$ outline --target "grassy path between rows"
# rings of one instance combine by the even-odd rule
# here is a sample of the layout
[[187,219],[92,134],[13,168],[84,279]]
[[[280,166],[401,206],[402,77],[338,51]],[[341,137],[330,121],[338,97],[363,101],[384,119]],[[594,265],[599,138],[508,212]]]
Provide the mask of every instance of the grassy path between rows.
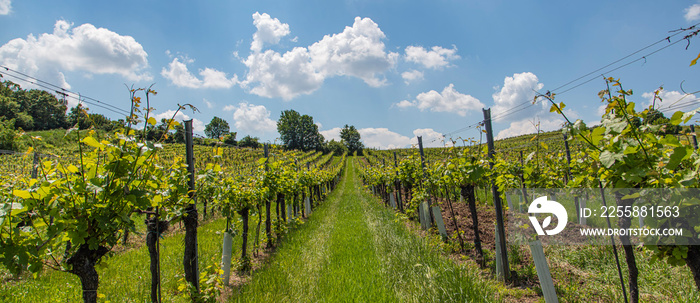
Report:
[[494,283],[484,280],[476,267],[458,265],[444,257],[425,240],[411,232],[401,220],[397,220],[393,212],[384,208],[371,194],[364,190],[357,174],[354,158],[349,158],[341,183],[305,224],[287,236],[281,243],[269,265],[254,274],[252,281],[230,297],[229,301],[272,302],[471,302],[496,301],[498,288]]

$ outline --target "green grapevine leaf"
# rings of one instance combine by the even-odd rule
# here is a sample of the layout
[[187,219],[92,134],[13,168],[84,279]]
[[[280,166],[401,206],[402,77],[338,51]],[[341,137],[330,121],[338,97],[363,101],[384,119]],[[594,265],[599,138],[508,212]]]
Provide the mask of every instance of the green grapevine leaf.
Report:
[[603,164],[606,168],[610,168],[617,160],[622,160],[623,156],[622,155],[617,153],[613,153],[607,150],[604,151],[600,153],[599,159],[602,165]]
[[92,137],[85,137],[85,138],[81,140],[81,141],[89,146],[101,149],[105,146],[101,143],[97,141]]
[[20,198],[25,199],[29,199],[33,196],[27,191],[21,190],[13,190],[13,195],[14,195]]
[[681,162],[684,159],[688,156],[688,152],[686,148],[687,147],[680,146],[675,148],[674,149],[670,157],[667,167],[672,170],[675,170]]

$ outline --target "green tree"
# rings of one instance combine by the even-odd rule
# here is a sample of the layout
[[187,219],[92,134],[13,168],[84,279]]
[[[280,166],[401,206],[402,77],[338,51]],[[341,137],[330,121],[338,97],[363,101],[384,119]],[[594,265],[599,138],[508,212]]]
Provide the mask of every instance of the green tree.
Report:
[[668,118],[660,111],[656,109],[650,109],[645,120],[645,124],[652,125],[658,125],[662,126],[658,133],[663,135],[668,134],[677,134],[681,131],[681,126],[672,124],[669,118]]
[[229,133],[230,129],[229,124],[224,120],[220,118],[215,116],[205,128],[205,134],[210,138],[219,138]]
[[17,142],[15,139],[16,134],[14,126],[14,120],[7,121],[0,117],[0,149],[7,150],[15,150],[17,147]]
[[20,90],[20,86],[9,81],[0,82],[0,117],[4,117],[7,120],[14,120],[14,126],[26,130],[32,130],[34,127],[34,118],[25,111],[23,111],[22,106],[15,98],[15,91]]
[[313,149],[319,150],[323,148],[324,137],[320,133],[317,126],[314,122],[312,117],[308,115],[301,115],[297,112],[293,110],[287,110],[282,112],[281,116],[277,124],[277,129],[281,137],[281,139],[288,149],[300,149],[305,151]]
[[225,136],[223,141],[225,144],[232,145],[236,145],[237,143],[236,138],[237,132],[231,132]]
[[19,128],[27,130],[33,129],[34,125],[34,120],[28,113],[21,111],[21,105],[12,98],[4,95],[0,95],[0,116],[8,120],[15,120],[14,125]]
[[346,124],[343,128],[340,133],[340,137],[350,153],[356,152],[361,153],[363,148],[364,148],[359,131],[353,126],[349,126]]
[[49,92],[34,89],[30,90],[23,90],[19,85],[9,81],[5,81],[0,84],[0,117],[4,117],[6,120],[15,119],[15,126],[20,127],[25,130],[47,130],[51,129],[62,128],[66,126],[66,105]]
[[96,129],[102,129],[106,131],[110,131],[118,128],[117,125],[113,124],[111,120],[105,116],[101,114],[93,113],[88,113],[89,109],[82,106],[82,104],[79,104],[71,109],[66,119],[68,127],[73,127],[77,125],[79,129],[87,129],[93,127]]
[[184,143],[185,141],[185,133],[184,126],[181,124],[177,124],[174,126],[175,134],[171,136],[168,137],[173,139],[169,142],[178,143]]
[[88,115],[86,109],[79,104],[79,105],[71,108],[69,113],[67,117],[67,122],[71,128],[76,126],[80,129],[87,129],[89,126],[88,119]]
[[261,143],[259,143],[259,138],[257,137],[252,137],[249,135],[247,135],[238,142],[238,146],[243,147],[261,148]]
[[348,152],[347,148],[342,142],[336,141],[333,138],[331,141],[327,141],[325,144],[325,149],[324,147],[325,152],[333,152],[335,156],[336,155],[338,156],[343,154],[344,153]]
[[15,92],[14,97],[21,107],[21,111],[25,112],[33,118],[34,124],[32,130],[48,130],[52,129],[63,128],[67,126],[66,115],[67,106],[50,93],[42,90],[20,90]]

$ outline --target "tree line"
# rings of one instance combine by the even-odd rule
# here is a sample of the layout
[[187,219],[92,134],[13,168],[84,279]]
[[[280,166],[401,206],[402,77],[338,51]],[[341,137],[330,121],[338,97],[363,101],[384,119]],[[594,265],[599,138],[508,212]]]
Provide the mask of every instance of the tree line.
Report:
[[[281,113],[280,118],[277,123],[277,130],[280,135],[280,140],[287,149],[294,149],[306,151],[313,150],[325,152],[332,152],[339,155],[347,152],[352,153],[357,152],[361,154],[364,147],[359,131],[353,126],[345,125],[340,133],[341,141],[330,140],[326,142],[323,135],[319,132],[318,125],[314,123],[313,117],[305,114],[303,115],[294,110],[286,110]],[[239,142],[235,142],[236,132],[230,132],[229,124],[224,119],[215,116],[205,128],[205,133],[209,138],[222,140],[226,144],[243,146],[243,144],[254,148],[259,147],[259,138],[247,136]]]

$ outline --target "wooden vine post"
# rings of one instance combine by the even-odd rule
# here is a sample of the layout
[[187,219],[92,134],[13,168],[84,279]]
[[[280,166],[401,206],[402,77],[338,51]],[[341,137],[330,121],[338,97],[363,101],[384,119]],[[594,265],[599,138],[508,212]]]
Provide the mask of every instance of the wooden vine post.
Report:
[[[271,220],[271,202],[269,197],[265,201],[265,209],[266,215],[265,224],[265,228],[267,243],[268,248],[272,247],[273,244]],[[269,169],[268,166],[269,158],[268,160],[269,154],[269,147],[267,143],[264,146],[264,155],[266,159],[265,164],[265,169],[266,173]]]
[[520,155],[520,177],[519,175],[521,182],[521,190],[522,200],[520,204],[519,202],[519,212],[522,212],[522,205],[528,200],[528,196],[527,191],[525,184],[524,175],[523,168],[524,170],[523,152],[521,149],[519,153]]
[[[401,182],[397,177],[394,182],[395,183],[396,195],[395,193],[397,206],[400,212],[404,212],[403,205],[401,199]],[[395,168],[398,168],[398,163],[396,151],[393,152],[393,153],[395,165]],[[398,177],[398,169],[396,172],[396,176]]]
[[199,293],[199,277],[198,258],[197,239],[198,213],[196,208],[195,183],[195,171],[193,147],[193,133],[192,120],[186,120],[185,125],[186,161],[187,161],[189,197],[192,201],[185,210],[185,216],[182,221],[185,227],[185,243],[183,263],[184,264],[185,280],[195,288],[196,293]]
[[[567,168],[567,182],[564,183],[566,183],[572,179],[571,168],[571,159],[570,150],[568,142],[568,138],[566,134],[563,135],[567,162],[566,170]],[[577,194],[574,198],[574,203],[576,211],[577,217],[577,222],[581,222],[582,216],[581,218],[581,213],[579,199],[578,195]]]
[[[510,272],[507,254],[504,224],[503,211],[500,195],[496,184],[494,182],[491,187],[496,214],[497,225],[496,230],[498,241],[497,245],[500,245],[500,254],[495,257],[500,259],[499,265],[500,263],[501,269],[497,268],[497,274],[499,271],[503,274],[503,278],[508,281]],[[487,135],[488,156],[490,169],[493,171],[494,163],[493,164],[494,152],[493,134],[491,120],[491,113],[490,109],[482,109],[483,111],[484,119]]]
[[[424,229],[429,229],[432,225],[434,218],[432,209],[431,196],[430,190],[428,190],[428,201],[421,203],[423,209],[424,223]],[[419,146],[419,151],[421,159],[422,171],[423,171],[424,179],[427,179],[427,174],[426,169],[424,152],[423,147],[422,136],[418,136],[417,138]]]

